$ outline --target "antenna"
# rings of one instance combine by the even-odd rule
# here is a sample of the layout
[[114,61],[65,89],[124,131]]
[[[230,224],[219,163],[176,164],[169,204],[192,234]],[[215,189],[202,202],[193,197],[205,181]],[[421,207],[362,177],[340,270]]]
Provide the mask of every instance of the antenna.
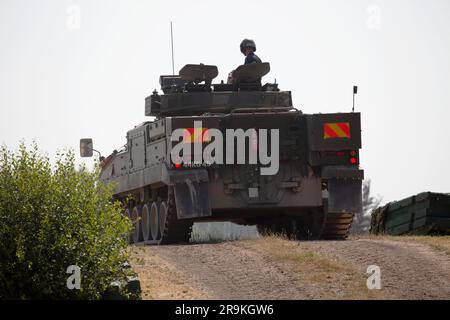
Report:
[[171,44],[172,60],[172,71],[173,75],[175,75],[174,68],[174,56],[173,39],[173,32],[172,21],[170,22],[171,36]]
[[358,88],[357,86],[353,86],[353,103],[352,112],[354,112],[355,106],[355,95],[357,94]]

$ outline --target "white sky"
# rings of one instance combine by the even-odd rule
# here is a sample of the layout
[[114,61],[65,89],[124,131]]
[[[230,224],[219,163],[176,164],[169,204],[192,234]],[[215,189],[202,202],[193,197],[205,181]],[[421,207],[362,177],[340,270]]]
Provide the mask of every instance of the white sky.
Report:
[[[170,21],[174,21],[175,43],[175,71],[188,63],[216,64],[220,71],[217,81],[226,79],[227,73],[245,60],[239,49],[239,42],[246,37],[256,40],[258,56],[271,63],[272,71],[264,80],[273,81],[275,77],[283,90],[292,90],[294,106],[306,113],[351,111],[352,85],[358,84],[357,110],[362,112],[363,146],[361,161],[367,177],[372,179],[373,192],[382,196],[385,202],[397,199],[423,191],[450,192],[450,138],[450,0],[411,0],[369,1],[361,0],[259,1],[220,1],[72,0],[0,0],[0,143],[15,149],[22,138],[29,142],[35,138],[41,148],[54,157],[55,151],[69,146],[77,151],[80,137],[94,137],[94,146],[106,155],[125,143],[125,131],[148,119],[144,115],[144,100],[158,85],[159,74],[171,74],[170,35]],[[80,24],[77,28],[77,9],[80,13]]]

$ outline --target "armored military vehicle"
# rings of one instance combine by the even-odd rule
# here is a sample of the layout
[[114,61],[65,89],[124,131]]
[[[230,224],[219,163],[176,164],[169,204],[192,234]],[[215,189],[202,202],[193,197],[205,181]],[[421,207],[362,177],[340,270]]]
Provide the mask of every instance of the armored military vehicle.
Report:
[[[290,91],[282,91],[275,82],[262,85],[261,78],[271,70],[268,63],[240,66],[231,73],[230,81],[213,84],[213,80],[218,74],[217,66],[201,65],[187,65],[176,75],[160,76],[161,94],[156,91],[145,99],[145,116],[156,117],[128,131],[126,144],[122,150],[116,151],[101,161],[101,181],[115,183],[115,198],[123,202],[125,214],[136,223],[130,242],[144,242],[150,244],[188,242],[193,222],[229,221],[245,225],[256,225],[261,233],[284,233],[294,239],[346,239],[355,213],[361,210],[361,183],[364,171],[359,168],[359,151],[361,147],[360,113],[305,114],[294,108]],[[92,156],[92,139],[81,139],[81,156]],[[206,161],[202,156],[214,143],[217,148]],[[175,162],[173,155],[175,148],[182,150]],[[220,140],[219,132],[228,138]],[[236,156],[244,149],[243,156]]]

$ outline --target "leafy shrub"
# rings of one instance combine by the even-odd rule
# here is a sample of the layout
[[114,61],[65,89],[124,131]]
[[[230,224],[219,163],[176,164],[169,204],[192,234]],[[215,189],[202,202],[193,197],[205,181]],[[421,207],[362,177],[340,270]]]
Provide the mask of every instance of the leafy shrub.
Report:
[[[111,282],[125,277],[122,265],[126,260],[127,239],[131,226],[127,218],[123,216],[120,204],[112,201],[113,186],[101,183],[98,179],[98,169],[89,172],[83,165],[76,169],[73,151],[58,153],[55,165],[51,165],[49,158],[40,153],[36,144],[29,148],[22,143],[17,152],[13,152],[4,147],[0,148],[0,299],[99,299],[105,293]],[[67,289],[67,278],[72,275],[65,272],[70,265],[75,265],[81,268],[81,289]]]

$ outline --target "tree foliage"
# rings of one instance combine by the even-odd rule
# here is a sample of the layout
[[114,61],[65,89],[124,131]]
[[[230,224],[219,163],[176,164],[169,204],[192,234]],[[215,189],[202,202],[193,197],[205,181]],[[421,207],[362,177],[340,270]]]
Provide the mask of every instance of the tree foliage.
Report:
[[376,197],[371,194],[371,180],[364,180],[362,186],[362,199],[363,211],[355,214],[355,220],[352,226],[352,233],[366,233],[369,231],[370,225],[371,216],[371,212],[380,205],[381,201],[381,197]]
[[[127,218],[122,215],[120,204],[112,201],[113,186],[98,182],[98,169],[90,171],[83,166],[76,168],[73,150],[57,154],[56,164],[51,165],[49,158],[41,153],[35,143],[28,149],[23,142],[15,153],[3,146],[0,150],[0,298],[7,299],[99,299],[108,288],[111,282],[124,277],[122,265],[126,260],[127,237],[131,226]],[[65,272],[70,265],[75,265],[81,268],[81,289],[68,290],[67,279],[71,275]]]

